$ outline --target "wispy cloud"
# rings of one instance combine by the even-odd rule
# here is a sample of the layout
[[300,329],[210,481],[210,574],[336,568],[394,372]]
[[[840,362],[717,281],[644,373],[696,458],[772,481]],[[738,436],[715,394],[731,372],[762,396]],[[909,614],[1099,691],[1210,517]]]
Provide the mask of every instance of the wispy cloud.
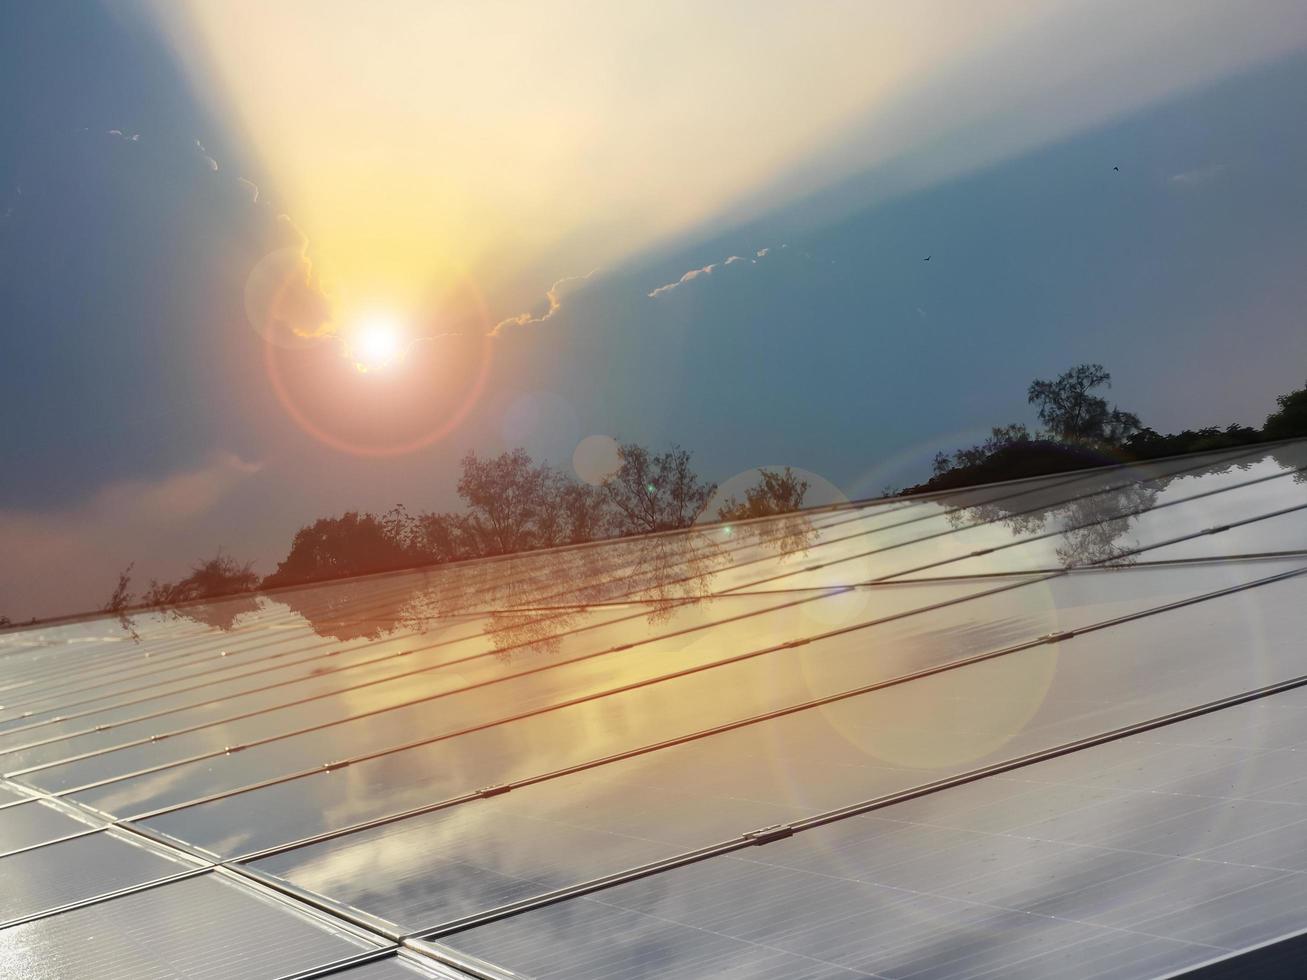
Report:
[[[648,298],[654,299],[664,296],[682,285],[703,277],[711,276],[715,270],[741,263],[755,265],[759,260],[768,256],[772,249],[768,247],[757,250],[752,258],[748,258],[734,254],[719,262],[709,264],[699,268],[689,270],[676,280],[657,287],[647,293]],[[783,244],[779,248],[788,247]]]
[[1194,169],[1173,174],[1169,179],[1171,184],[1184,188],[1193,188],[1207,183],[1219,177],[1228,169],[1228,165],[1222,163]]
[[251,203],[258,203],[260,198],[260,191],[258,185],[252,181],[242,177],[237,177],[235,182],[240,186],[250,195]]
[[216,172],[219,170],[219,165],[215,158],[212,157],[199,139],[195,139],[194,143],[199,153],[211,171]]
[[574,291],[591,278],[599,270],[592,270],[584,275],[568,277],[558,280],[548,289],[545,295],[547,307],[542,314],[524,313],[501,320],[490,332],[490,336],[501,336],[507,328],[525,327],[542,323],[550,319],[561,309],[564,296]]

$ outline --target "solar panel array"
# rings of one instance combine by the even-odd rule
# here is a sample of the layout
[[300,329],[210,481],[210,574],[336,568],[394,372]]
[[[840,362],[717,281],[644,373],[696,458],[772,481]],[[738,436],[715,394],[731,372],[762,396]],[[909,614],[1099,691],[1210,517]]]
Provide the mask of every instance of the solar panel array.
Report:
[[689,530],[0,633],[0,975],[41,978],[740,977],[1141,977],[1186,971],[1307,929],[1307,572],[1307,442],[1289,442]]

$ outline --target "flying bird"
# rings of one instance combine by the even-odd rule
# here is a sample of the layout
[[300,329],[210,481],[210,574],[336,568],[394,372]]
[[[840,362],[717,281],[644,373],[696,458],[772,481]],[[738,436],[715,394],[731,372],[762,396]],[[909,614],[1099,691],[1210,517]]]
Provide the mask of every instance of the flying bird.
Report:
[[932,256],[928,254],[923,260],[923,261],[928,262],[930,261]]
[[1113,169],[1114,171],[1119,172],[1120,170],[1119,166],[1114,166]]

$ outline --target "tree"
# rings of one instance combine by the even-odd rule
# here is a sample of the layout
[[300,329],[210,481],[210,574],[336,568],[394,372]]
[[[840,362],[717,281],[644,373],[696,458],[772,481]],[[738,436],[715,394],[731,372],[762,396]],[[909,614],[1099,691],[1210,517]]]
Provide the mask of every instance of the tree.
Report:
[[1069,442],[1099,442],[1116,445],[1141,428],[1138,416],[1109,405],[1105,399],[1092,393],[1097,388],[1110,387],[1112,377],[1101,364],[1087,363],[1073,367],[1052,381],[1035,379],[1028,388],[1028,403],[1037,406],[1038,417],[1052,435]]
[[695,521],[716,489],[714,484],[706,484],[689,468],[691,453],[674,445],[666,452],[654,456],[636,443],[619,445],[620,468],[602,484],[615,513],[614,519],[620,533],[636,534],[688,527]]
[[241,563],[219,551],[215,557],[195,563],[189,575],[175,583],[163,583],[153,581],[141,600],[148,605],[171,605],[191,600],[229,596],[253,591],[259,584],[259,575],[253,571],[252,562]]
[[561,481],[554,491],[553,506],[559,516],[563,542],[575,544],[598,539],[607,536],[612,527],[613,519],[609,498],[604,489],[568,479]]
[[759,481],[752,487],[745,490],[745,500],[742,504],[732,495],[718,510],[718,519],[724,521],[735,521],[788,513],[801,509],[809,483],[793,473],[787,465],[782,472],[761,468]]
[[394,526],[373,514],[350,511],[338,517],[322,518],[296,532],[289,554],[262,583],[265,587],[298,584],[331,578],[410,567],[419,559],[405,540],[396,537]]
[[551,468],[546,464],[536,465],[524,449],[519,448],[485,460],[470,451],[462,459],[463,472],[456,489],[469,508],[469,525],[478,540],[482,554],[492,555],[519,552],[548,542],[553,535],[552,514],[547,513],[550,501],[550,486],[554,479]]
[[1268,440],[1275,440],[1307,435],[1307,384],[1302,388],[1277,397],[1278,410],[1267,417],[1262,433],[1263,437]]
[[434,563],[453,562],[480,556],[478,540],[467,515],[446,513],[423,513],[414,518],[409,532],[412,550],[424,561]]
[[938,477],[957,469],[979,466],[999,451],[1015,445],[1028,444],[1031,440],[1031,436],[1026,426],[1021,423],[1014,423],[1006,426],[991,428],[991,434],[983,443],[967,448],[956,450],[951,457],[942,452],[938,452],[933,459],[933,473]]
[[132,605],[134,598],[131,588],[131,574],[135,563],[131,562],[119,574],[116,585],[109,599],[101,606],[102,611],[112,613],[121,613]]
[[1152,459],[1197,452],[1203,452],[1254,444],[1262,440],[1262,433],[1258,430],[1235,422],[1222,429],[1213,425],[1196,430],[1187,429],[1177,433],[1161,434],[1146,426],[1130,436],[1121,446],[1129,456],[1135,459]]

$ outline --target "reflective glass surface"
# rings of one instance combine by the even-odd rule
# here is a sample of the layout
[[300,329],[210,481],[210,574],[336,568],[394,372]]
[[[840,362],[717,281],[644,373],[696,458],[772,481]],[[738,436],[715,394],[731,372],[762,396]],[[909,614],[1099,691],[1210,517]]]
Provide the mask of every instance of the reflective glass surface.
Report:
[[1156,976],[1297,931],[1307,893],[1307,798],[1302,770],[1293,760],[1307,742],[1307,696],[1299,689],[810,830],[785,840],[723,856],[443,938],[440,943],[536,977],[745,975],[995,977]]
[[[1136,722],[1305,671],[1299,638],[1307,623],[1307,611],[1299,608],[1305,579],[1278,582],[1092,632],[1061,644],[1044,644],[777,719],[471,803],[411,818],[264,859],[255,865],[330,898],[416,929],[691,850],[759,828],[854,803]],[[1255,664],[1236,643],[1251,624],[1265,620],[1263,647]],[[1124,577],[1118,573],[1057,580],[1057,585]],[[374,872],[363,881],[354,871],[366,859]],[[823,667],[813,662],[808,676],[817,684]],[[1071,613],[1065,628],[1078,629],[1084,622]],[[1139,598],[1137,608],[1160,604]]]
[[[1015,644],[1058,630],[1071,629],[1299,567],[1303,562],[1266,560],[1232,567],[1187,567],[1174,574],[1140,568],[1127,574],[1090,572],[1023,585],[804,646],[686,676],[356,763],[342,771],[322,772],[148,819],[147,825],[225,856],[266,848],[313,833],[391,814],[495,784],[548,772],[853,689],[871,682]],[[111,812],[130,813],[142,785],[158,794],[157,777],[142,777],[76,796]],[[875,595],[922,586],[884,586],[869,590]],[[865,590],[838,599],[852,603],[868,601]]]
[[210,874],[172,883],[0,930],[0,975],[41,980],[66,980],[71,977],[93,977],[104,980],[186,980],[197,977],[265,980],[328,963],[369,947],[360,937],[295,912],[289,905]]
[[[1307,517],[1307,485],[1307,443],[1301,441],[835,508],[0,632],[0,974],[39,977],[274,977],[341,964],[385,941],[380,923],[439,932],[438,945],[527,977],[1153,976],[1306,928],[1307,776],[1296,763],[1307,735],[1307,695],[1296,689],[1087,748],[1080,741],[1307,675]],[[390,956],[333,973],[363,979],[456,974],[413,950]],[[782,840],[684,864],[688,853],[827,813],[832,821]],[[650,876],[537,907],[543,895],[652,863]],[[889,797],[960,776],[975,780],[896,802]],[[519,901],[529,907],[487,925],[461,923]],[[1008,763],[1050,749],[1065,754],[1014,770]],[[195,854],[230,866],[158,884],[204,865]]]
[[151,847],[139,839],[111,830],[66,840],[0,858],[0,880],[7,884],[0,892],[0,924],[5,922],[182,872],[194,865],[177,855]]
[[0,854],[6,854],[10,852],[83,832],[103,824],[92,816],[77,814],[45,800],[34,800],[16,805],[0,808]]
[[758,565],[733,569],[714,578],[715,589],[808,588],[850,584],[900,576],[917,577],[953,576],[1057,568],[1109,560],[1144,543],[1129,536],[1158,526],[1166,532],[1148,538],[1155,542],[1182,533],[1177,527],[1201,531],[1214,514],[1235,511],[1246,517],[1307,500],[1307,489],[1294,481],[1294,469],[1307,464],[1307,449],[1296,444],[1272,454],[1245,455],[1201,465],[1193,459],[1111,471],[1020,497],[942,511],[938,517],[895,530],[896,538],[872,533],[818,544],[773,561],[764,574]]

